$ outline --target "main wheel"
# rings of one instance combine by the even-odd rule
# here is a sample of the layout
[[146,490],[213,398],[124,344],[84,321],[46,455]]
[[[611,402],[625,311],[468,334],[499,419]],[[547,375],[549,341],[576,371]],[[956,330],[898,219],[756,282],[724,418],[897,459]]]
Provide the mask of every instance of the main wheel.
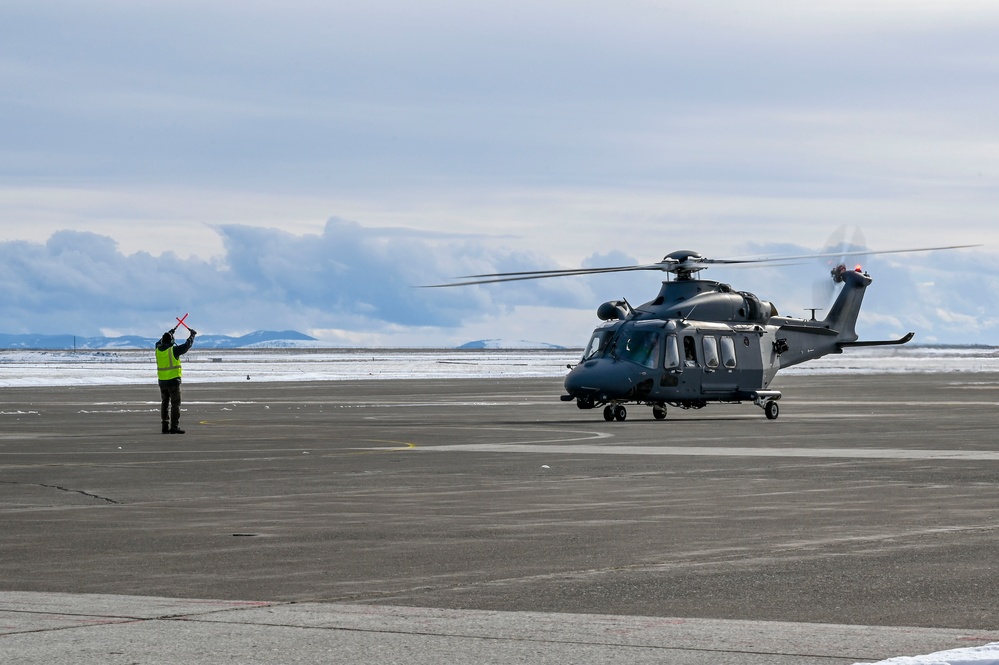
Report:
[[666,407],[659,405],[655,405],[652,412],[655,419],[660,421],[666,419],[667,415]]
[[603,413],[604,419],[607,421],[613,421],[615,417],[615,408],[609,405],[604,408]]
[[617,405],[614,410],[614,418],[619,421],[624,421],[627,417],[627,412],[626,408],[622,405]]
[[765,405],[764,409],[767,419],[772,420],[776,420],[779,415],[779,406],[776,400],[770,400]]

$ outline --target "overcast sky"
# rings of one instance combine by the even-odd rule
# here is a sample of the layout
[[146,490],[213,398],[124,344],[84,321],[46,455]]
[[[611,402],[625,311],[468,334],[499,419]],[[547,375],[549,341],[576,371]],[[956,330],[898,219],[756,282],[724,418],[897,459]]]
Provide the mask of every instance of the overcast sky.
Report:
[[[841,226],[860,229],[870,249],[982,243],[976,250],[875,258],[864,263],[874,277],[857,330],[868,339],[916,330],[918,342],[999,343],[999,4],[990,1],[684,2],[621,0],[617,2],[275,1],[153,3],[113,0],[96,3],[14,0],[0,14],[0,332],[157,335],[185,311],[199,332],[226,334],[294,328],[335,344],[449,346],[484,337],[583,345],[604,299],[627,297],[634,305],[655,297],[661,277],[655,273],[438,290],[412,288],[469,273],[655,262],[677,248],[720,257],[820,250]],[[714,269],[705,275],[774,301],[784,315],[822,304],[813,287],[825,269],[817,264],[760,271]]]

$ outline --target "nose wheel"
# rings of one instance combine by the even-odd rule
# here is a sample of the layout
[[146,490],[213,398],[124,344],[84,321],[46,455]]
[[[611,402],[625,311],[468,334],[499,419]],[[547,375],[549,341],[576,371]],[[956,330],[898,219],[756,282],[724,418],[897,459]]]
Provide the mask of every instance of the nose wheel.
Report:
[[764,407],[764,411],[767,419],[771,420],[775,420],[778,418],[780,409],[777,400],[770,400],[765,403]]
[[609,405],[604,408],[603,413],[604,419],[609,422],[614,420],[623,421],[627,418],[627,411],[625,407],[619,404],[620,405]]

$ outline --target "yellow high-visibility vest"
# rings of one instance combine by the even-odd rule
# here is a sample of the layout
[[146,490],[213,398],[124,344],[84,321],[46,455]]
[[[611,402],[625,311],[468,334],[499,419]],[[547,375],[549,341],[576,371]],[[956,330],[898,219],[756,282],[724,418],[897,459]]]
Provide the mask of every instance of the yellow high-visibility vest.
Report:
[[175,355],[173,344],[164,350],[156,349],[156,356],[158,380],[168,380],[181,377],[182,373],[181,362],[180,358]]

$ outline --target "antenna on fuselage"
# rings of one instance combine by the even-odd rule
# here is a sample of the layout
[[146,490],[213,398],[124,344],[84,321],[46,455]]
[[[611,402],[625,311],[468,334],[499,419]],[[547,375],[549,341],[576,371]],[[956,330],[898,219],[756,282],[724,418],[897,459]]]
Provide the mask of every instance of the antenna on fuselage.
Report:
[[682,312],[679,312],[681,321],[685,322],[691,317],[693,313],[696,309],[699,303],[695,303],[690,309],[686,315],[682,315]]

